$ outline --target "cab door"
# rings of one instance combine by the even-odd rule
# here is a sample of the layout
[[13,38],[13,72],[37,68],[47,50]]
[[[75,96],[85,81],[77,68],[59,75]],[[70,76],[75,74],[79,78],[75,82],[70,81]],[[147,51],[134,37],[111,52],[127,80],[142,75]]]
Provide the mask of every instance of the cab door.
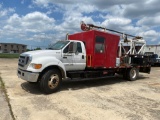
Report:
[[65,47],[62,54],[62,61],[65,67],[66,71],[71,71],[80,70],[84,70],[86,66],[86,54],[84,49],[86,48],[82,48],[82,43],[80,42],[73,41],[75,42],[70,42],[70,44]]
[[75,42],[76,48],[73,58],[73,63],[76,71],[77,70],[84,70],[86,66],[86,54],[84,49],[86,48],[82,48],[82,42]]
[[69,45],[68,45],[63,49],[62,54],[62,63],[64,64],[66,71],[70,71],[74,70],[73,62],[73,58],[74,54],[72,51],[73,51],[73,42],[70,42]]
[[106,56],[105,46],[106,48],[105,43],[106,41],[104,37],[100,36],[97,35],[95,38],[95,44],[94,59],[94,66],[97,67],[104,67],[105,66]]

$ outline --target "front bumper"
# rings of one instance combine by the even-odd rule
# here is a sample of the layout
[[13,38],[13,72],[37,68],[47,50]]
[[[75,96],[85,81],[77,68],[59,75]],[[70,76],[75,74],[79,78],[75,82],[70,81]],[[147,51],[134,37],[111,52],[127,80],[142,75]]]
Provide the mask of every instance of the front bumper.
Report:
[[17,72],[18,77],[29,82],[37,82],[38,81],[39,73],[35,73],[31,72],[18,69]]

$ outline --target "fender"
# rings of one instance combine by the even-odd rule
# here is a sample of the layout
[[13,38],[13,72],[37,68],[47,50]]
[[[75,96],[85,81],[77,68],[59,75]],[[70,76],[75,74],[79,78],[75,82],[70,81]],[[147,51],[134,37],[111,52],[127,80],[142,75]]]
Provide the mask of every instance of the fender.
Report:
[[[62,71],[61,72],[63,71],[64,75],[64,78],[66,78],[66,71],[64,65],[60,60],[53,56],[44,56],[46,57],[42,57],[34,58],[29,65],[26,70],[29,71],[36,72],[40,73],[41,72],[46,68],[50,66],[55,66],[60,67],[58,68]],[[39,69],[35,69],[33,68],[33,64],[42,64],[42,67]]]

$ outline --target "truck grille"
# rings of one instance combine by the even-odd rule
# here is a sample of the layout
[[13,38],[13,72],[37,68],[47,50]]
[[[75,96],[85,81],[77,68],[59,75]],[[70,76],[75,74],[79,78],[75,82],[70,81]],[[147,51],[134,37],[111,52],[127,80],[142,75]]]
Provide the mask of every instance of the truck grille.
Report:
[[22,67],[23,67],[27,64],[29,60],[29,56],[22,56],[22,54],[19,58],[19,60],[18,65]]

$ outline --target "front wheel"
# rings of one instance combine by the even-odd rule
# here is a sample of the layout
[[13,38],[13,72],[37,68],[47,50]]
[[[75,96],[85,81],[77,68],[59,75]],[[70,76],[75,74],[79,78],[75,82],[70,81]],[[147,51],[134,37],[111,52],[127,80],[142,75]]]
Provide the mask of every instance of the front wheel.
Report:
[[134,67],[128,70],[128,75],[127,73],[128,80],[133,81],[137,79],[139,75],[139,70],[136,68]]
[[41,89],[44,93],[49,94],[55,92],[60,88],[62,80],[61,74],[59,70],[55,69],[50,69],[52,70],[49,70],[43,74],[39,83]]

